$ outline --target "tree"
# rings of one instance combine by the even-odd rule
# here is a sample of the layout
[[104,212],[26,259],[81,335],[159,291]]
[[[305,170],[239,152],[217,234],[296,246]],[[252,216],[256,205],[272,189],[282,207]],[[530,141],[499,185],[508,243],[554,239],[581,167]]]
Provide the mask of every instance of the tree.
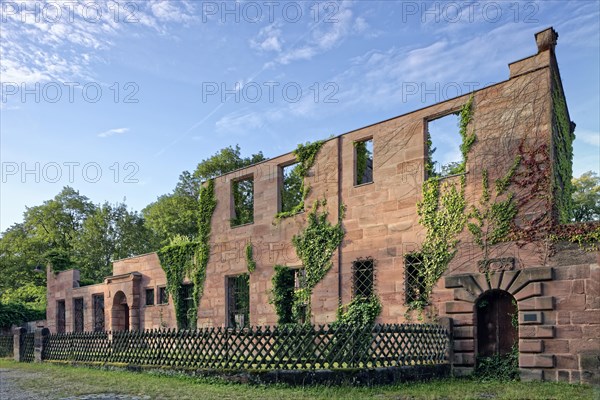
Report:
[[161,246],[169,244],[171,240],[177,236],[184,236],[192,240],[196,237],[198,230],[198,203],[199,193],[202,182],[243,167],[265,160],[262,152],[246,157],[241,156],[240,148],[237,144],[234,148],[230,146],[220,150],[212,156],[205,159],[200,162],[193,173],[185,171],[180,175],[179,180],[173,192],[159,197],[156,201],[145,207],[142,213],[147,227],[154,232],[159,239]]
[[102,205],[97,207],[94,213],[83,222],[80,233],[73,242],[76,263],[81,272],[82,278],[89,282],[99,282],[106,276],[112,274],[112,261],[149,252],[155,247],[156,240],[150,230],[145,226],[143,218],[136,212],[129,212],[124,202],[113,205],[106,202]]
[[573,219],[575,222],[594,221],[600,220],[600,178],[597,173],[590,171],[583,173],[579,178],[573,178],[572,182],[573,188],[573,192],[572,196],[573,202]]

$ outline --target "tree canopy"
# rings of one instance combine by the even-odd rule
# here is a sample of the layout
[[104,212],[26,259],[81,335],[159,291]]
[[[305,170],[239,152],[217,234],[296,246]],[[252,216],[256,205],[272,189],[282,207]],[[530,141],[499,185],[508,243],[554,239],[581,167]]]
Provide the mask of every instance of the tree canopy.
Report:
[[576,222],[595,221],[600,220],[600,177],[596,172],[589,171],[572,180],[573,188],[573,192],[572,196],[573,202],[573,220]]

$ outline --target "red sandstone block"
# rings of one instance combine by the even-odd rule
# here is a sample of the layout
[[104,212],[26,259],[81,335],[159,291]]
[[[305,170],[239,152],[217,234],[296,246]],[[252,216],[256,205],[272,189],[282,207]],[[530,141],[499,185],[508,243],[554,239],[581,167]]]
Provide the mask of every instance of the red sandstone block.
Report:
[[600,312],[596,310],[590,310],[588,311],[573,311],[571,314],[571,323],[575,325],[592,324],[600,324]]
[[473,353],[456,353],[455,352],[453,362],[454,360],[454,364],[459,365],[467,365],[471,366],[475,364],[475,357]]
[[544,380],[544,370],[534,369],[525,369],[521,368],[519,371],[521,380],[525,382],[534,381],[540,381]]
[[554,367],[554,355],[538,354],[520,354],[519,359],[519,368],[550,368]]
[[473,313],[474,304],[462,301],[456,301],[454,302],[450,302],[446,303],[446,314],[467,313]]
[[576,280],[572,282],[572,287],[571,291],[574,293],[579,294],[583,294],[584,292],[584,280]]
[[556,367],[560,369],[579,369],[577,356],[569,354],[560,354],[562,355],[557,355],[555,356],[556,362]]
[[454,350],[458,352],[462,352],[473,351],[474,349],[474,341],[471,339],[467,339],[465,340],[455,340],[453,346],[454,344]]
[[569,344],[569,340],[565,339],[545,339],[544,342],[544,351],[549,354],[561,354],[570,352]]
[[474,336],[474,327],[472,326],[457,326],[459,327],[454,327],[453,332],[455,338],[473,338]]
[[569,325],[570,323],[570,312],[568,311],[560,311],[556,313],[556,321],[558,325]]
[[523,311],[546,310],[554,310],[554,304],[553,297],[549,296],[543,297],[536,297],[526,300],[519,302],[518,307],[519,305],[519,311]]
[[573,325],[566,325],[562,326],[556,326],[556,338],[565,339],[580,339],[582,336],[582,327]]
[[529,340],[525,339],[527,340],[520,340],[519,343],[519,351],[523,353],[540,353],[544,351],[544,342],[541,340]]
[[542,294],[542,283],[540,282],[535,282],[528,285],[523,289],[517,293],[514,296],[517,301],[521,301],[535,296],[541,296]]

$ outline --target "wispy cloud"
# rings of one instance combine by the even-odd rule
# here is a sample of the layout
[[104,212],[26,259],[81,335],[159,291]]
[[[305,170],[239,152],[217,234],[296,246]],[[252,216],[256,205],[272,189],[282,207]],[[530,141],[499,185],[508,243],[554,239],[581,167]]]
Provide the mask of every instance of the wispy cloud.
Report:
[[272,51],[279,52],[282,50],[282,46],[284,42],[282,35],[281,23],[276,22],[265,27],[261,28],[257,36],[250,40],[250,46],[255,49],[263,51]]
[[596,147],[600,147],[600,132],[596,131],[584,130],[580,130],[576,129],[575,133],[577,142],[580,141],[585,143]]
[[3,82],[30,83],[53,81],[67,82],[77,79],[92,79],[94,74],[92,64],[102,58],[98,51],[110,49],[119,33],[147,29],[162,33],[166,32],[165,23],[185,23],[194,20],[194,5],[188,0],[174,2],[161,0],[130,3],[109,2],[102,0],[82,0],[63,2],[52,0],[45,0],[49,10],[60,9],[54,13],[42,13],[32,14],[31,10],[35,7],[46,10],[46,4],[29,4],[25,2],[3,3],[6,9],[2,16],[2,31],[3,39],[0,43],[0,52],[2,59],[0,70]]
[[115,128],[99,133],[97,136],[101,138],[104,138],[119,134],[123,134],[129,131],[129,128]]

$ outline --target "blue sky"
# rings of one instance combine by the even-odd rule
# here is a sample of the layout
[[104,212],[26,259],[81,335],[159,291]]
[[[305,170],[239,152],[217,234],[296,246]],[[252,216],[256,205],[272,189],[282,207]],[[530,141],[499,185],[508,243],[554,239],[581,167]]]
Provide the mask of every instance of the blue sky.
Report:
[[508,63],[536,53],[533,34],[551,25],[559,32],[557,55],[571,116],[577,122],[574,167],[575,176],[589,170],[600,171],[600,50],[600,3],[596,1],[451,2],[369,1],[303,2],[259,1],[109,1],[2,1],[0,56],[2,95],[0,112],[2,179],[0,197],[0,230],[20,221],[26,206],[34,206],[54,196],[64,185],[72,185],[96,203],[123,201],[136,211],[173,189],[181,171],[194,169],[197,163],[225,146],[239,144],[246,155],[262,150],[268,158],[292,150],[298,143],[329,137],[401,114],[508,78]]

